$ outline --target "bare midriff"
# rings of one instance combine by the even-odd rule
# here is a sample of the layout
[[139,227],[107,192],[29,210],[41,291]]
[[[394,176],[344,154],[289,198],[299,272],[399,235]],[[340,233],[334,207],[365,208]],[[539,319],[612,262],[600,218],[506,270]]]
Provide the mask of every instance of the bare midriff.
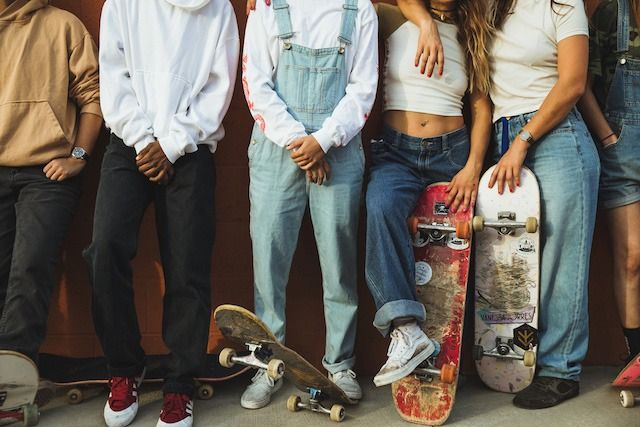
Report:
[[462,116],[443,116],[424,113],[394,110],[387,110],[382,117],[385,124],[402,133],[413,137],[426,138],[439,136],[456,130],[465,126],[464,120]]

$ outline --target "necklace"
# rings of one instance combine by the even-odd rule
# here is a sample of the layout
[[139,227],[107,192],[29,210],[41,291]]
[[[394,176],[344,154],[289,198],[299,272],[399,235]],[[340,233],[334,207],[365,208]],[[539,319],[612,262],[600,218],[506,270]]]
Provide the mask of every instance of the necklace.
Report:
[[441,21],[444,22],[446,18],[445,17],[445,13],[449,13],[457,11],[457,7],[452,9],[441,9],[431,6],[429,6],[429,8],[434,14],[438,16]]

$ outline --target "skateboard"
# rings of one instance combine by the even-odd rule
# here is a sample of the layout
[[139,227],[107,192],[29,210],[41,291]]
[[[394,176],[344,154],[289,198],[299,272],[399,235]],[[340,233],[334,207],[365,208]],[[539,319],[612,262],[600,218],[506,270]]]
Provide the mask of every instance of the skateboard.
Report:
[[0,424],[15,422],[22,422],[22,426],[34,426],[38,424],[40,414],[37,406],[34,402],[38,391],[39,379],[38,369],[31,359],[17,352],[1,350],[0,355]]
[[283,376],[293,383],[297,388],[308,395],[308,401],[303,401],[299,395],[291,395],[287,401],[287,409],[293,413],[304,409],[329,415],[332,421],[340,422],[345,418],[346,412],[343,405],[336,403],[329,407],[323,403],[329,401],[352,404],[357,402],[348,398],[343,391],[323,374],[296,352],[279,343],[277,339],[262,321],[253,313],[241,307],[232,305],[220,305],[214,312],[215,321],[223,336],[247,347],[251,353],[246,356],[237,356],[235,349],[227,348],[220,353],[220,365],[232,367],[237,363],[255,368],[267,369],[267,374],[276,380]]
[[471,231],[471,211],[451,213],[445,204],[447,183],[436,183],[427,187],[421,196],[413,213],[408,222],[413,241],[416,271],[415,276],[417,298],[425,305],[426,319],[422,327],[428,337],[440,345],[440,350],[421,365],[410,375],[392,384],[392,396],[397,411],[404,420],[414,423],[429,425],[441,425],[448,419],[454,403],[460,362],[463,325],[470,257]]
[[528,168],[522,168],[520,185],[512,194],[507,188],[502,195],[498,194],[497,185],[490,189],[488,184],[495,165],[481,177],[476,205],[476,214],[472,223],[475,234],[475,331],[473,352],[478,374],[483,382],[492,389],[503,392],[516,393],[530,384],[534,377],[538,339],[539,260],[539,242],[540,194],[536,178]]
[[[98,385],[108,385],[110,376],[108,370],[106,359],[102,357],[86,358],[75,358],[46,354],[40,354],[39,363],[42,376],[50,381],[56,386],[67,389],[66,400],[68,404],[79,404],[85,399],[85,390],[87,386]],[[241,375],[250,369],[241,367],[231,370],[223,369],[218,362],[218,356],[214,354],[208,354],[202,370],[196,379],[196,397],[201,400],[209,400],[213,395],[214,391],[212,383],[225,381]],[[163,382],[167,372],[167,366],[170,361],[169,355],[153,355],[146,358],[146,370],[143,382]]]
[[[612,385],[618,387],[628,388],[632,387],[636,388],[640,388],[640,353],[632,359],[620,373],[613,382]],[[634,407],[636,404],[640,404],[640,396],[636,396],[629,390],[623,389],[620,393],[620,402],[623,407],[628,408]]]

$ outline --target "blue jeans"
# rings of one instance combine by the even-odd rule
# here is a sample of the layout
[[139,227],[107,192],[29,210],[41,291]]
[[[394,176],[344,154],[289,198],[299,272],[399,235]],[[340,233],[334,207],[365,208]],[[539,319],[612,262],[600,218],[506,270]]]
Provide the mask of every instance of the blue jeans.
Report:
[[375,316],[374,325],[383,335],[387,335],[394,319],[412,317],[422,323],[425,318],[425,307],[417,299],[415,284],[415,262],[411,238],[406,222],[426,186],[436,182],[449,181],[466,163],[469,152],[469,140],[466,127],[434,138],[418,138],[403,134],[385,125],[383,139],[371,142],[372,164],[366,198],[367,211],[366,280],[378,310]]
[[[579,113],[574,108],[561,123],[529,149],[525,163],[537,177],[541,194],[541,239],[539,328],[540,340],[538,350],[538,375],[578,381],[582,362],[586,354],[588,345],[588,311],[587,296],[590,253],[596,214],[599,171],[599,164],[597,150]],[[521,129],[535,113],[529,113],[513,117],[508,122],[509,142],[513,140]],[[502,154],[500,146],[503,130],[499,120],[495,126],[496,136],[496,160]]]
[[292,258],[297,245],[299,231],[305,210],[309,206],[322,271],[324,307],[326,326],[326,347],[323,366],[332,373],[353,368],[355,361],[354,354],[357,314],[357,259],[358,221],[364,170],[364,154],[359,135],[345,147],[332,148],[325,157],[331,167],[329,180],[321,186],[309,182],[304,172],[293,161],[288,150],[273,143],[255,126],[249,150],[250,192],[250,229],[253,247],[254,284],[256,314],[273,332],[279,340],[284,341],[286,290]]

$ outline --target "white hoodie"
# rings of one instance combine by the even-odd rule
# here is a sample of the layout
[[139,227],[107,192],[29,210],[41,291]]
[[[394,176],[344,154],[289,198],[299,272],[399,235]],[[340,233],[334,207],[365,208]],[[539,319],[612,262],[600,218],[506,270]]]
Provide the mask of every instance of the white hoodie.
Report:
[[239,51],[239,36],[234,10],[228,0],[107,0],[102,11],[99,58],[100,66],[101,105],[107,127],[138,153],[157,138],[168,159],[173,162],[187,153],[196,152],[198,144],[206,144],[213,153],[224,135],[222,122],[230,103],[235,81]]

